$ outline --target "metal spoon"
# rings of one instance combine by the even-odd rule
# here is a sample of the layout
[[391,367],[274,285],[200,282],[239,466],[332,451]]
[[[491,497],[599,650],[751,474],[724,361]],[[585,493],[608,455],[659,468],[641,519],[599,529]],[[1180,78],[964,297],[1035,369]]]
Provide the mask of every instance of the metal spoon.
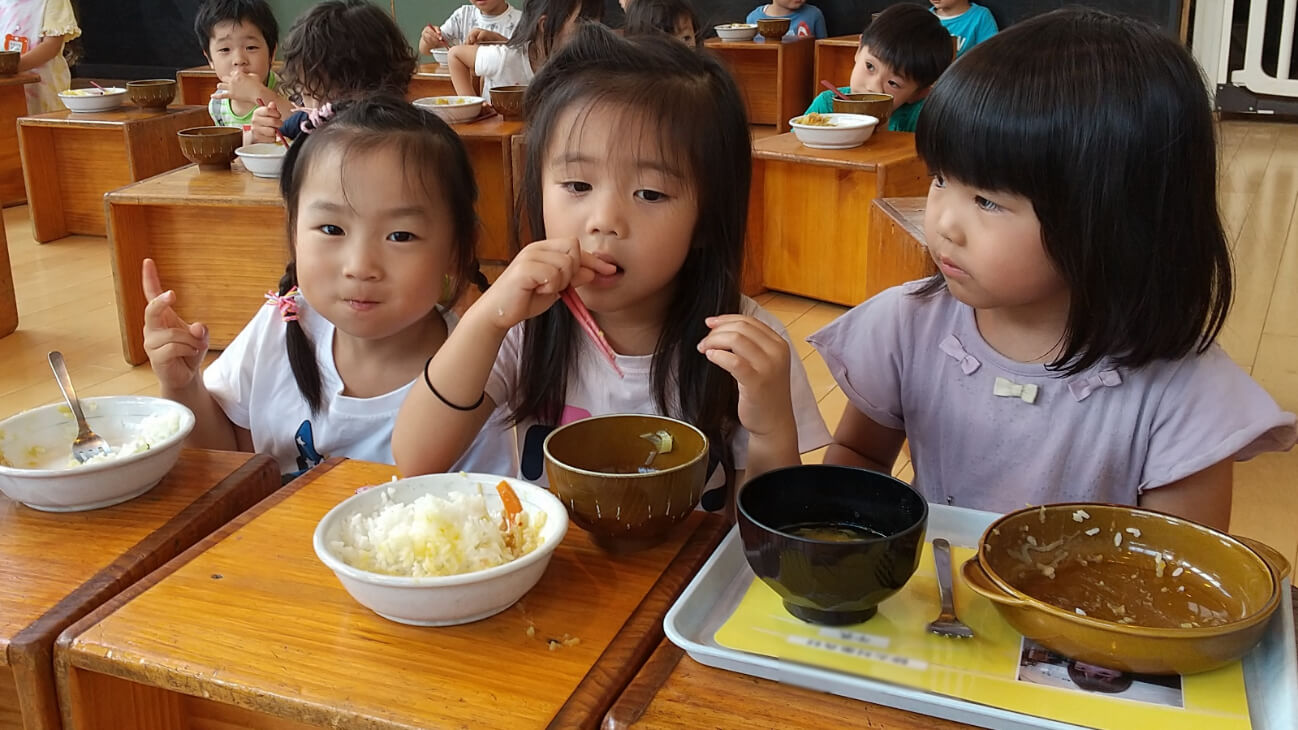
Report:
[[93,457],[111,454],[111,449],[107,441],[92,431],[87,423],[74,388],[72,384],[61,351],[49,351],[48,356],[49,362],[61,391],[78,424],[78,433],[72,444],[72,452],[78,463],[84,463]]

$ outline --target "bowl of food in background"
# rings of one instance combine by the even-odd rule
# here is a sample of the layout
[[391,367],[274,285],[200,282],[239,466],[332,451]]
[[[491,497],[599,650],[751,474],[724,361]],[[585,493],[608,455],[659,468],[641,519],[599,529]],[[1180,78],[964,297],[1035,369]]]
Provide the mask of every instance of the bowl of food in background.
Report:
[[549,487],[567,509],[573,522],[588,532],[595,544],[610,552],[628,552],[651,547],[666,539],[674,526],[686,519],[699,503],[707,475],[708,439],[698,428],[675,419],[652,415],[616,414],[589,418],[569,423],[550,433],[542,444]]
[[21,55],[19,51],[0,51],[0,76],[11,76],[16,74],[19,68]]
[[491,87],[491,106],[507,120],[518,120],[523,118],[523,101],[527,86],[519,85]]
[[127,83],[127,93],[130,101],[138,107],[149,109],[164,109],[172,102],[176,94],[177,84],[174,79],[153,79],[147,80],[132,81]]
[[412,103],[417,107],[432,112],[440,117],[449,124],[461,123],[471,121],[481,116],[485,98],[476,96],[434,96],[417,99]]
[[1226,534],[1173,516],[1134,507],[1073,502],[1029,508],[1001,516],[983,534],[976,557],[967,561],[961,570],[971,589],[989,599],[1012,627],[1035,642],[1078,661],[1124,671],[1152,674],[1192,674],[1217,668],[1242,657],[1258,643],[1272,614],[1282,602],[1287,608],[1289,598],[1280,585],[1289,570],[1287,559],[1262,543]]
[[790,119],[790,125],[795,135],[804,146],[817,149],[848,149],[860,146],[869,139],[878,124],[878,119],[872,116],[834,113],[826,114],[810,113]]
[[177,133],[182,153],[188,159],[199,166],[199,170],[208,171],[228,170],[235,155],[235,150],[242,145],[243,134],[241,129],[234,127],[207,126],[184,129]]
[[56,512],[84,511],[111,506],[142,495],[158,484],[177,462],[183,442],[196,423],[192,412],[181,404],[165,399],[140,396],[105,396],[80,399],[89,427],[107,441],[112,451],[81,464],[72,456],[72,443],[79,430],[68,406],[61,403],[47,405],[11,416],[0,422],[0,492],[37,510]]
[[833,113],[854,114],[874,117],[878,120],[877,125],[885,126],[892,110],[894,97],[888,94],[878,93],[846,93],[847,99],[841,99],[836,95],[832,95],[832,109]]
[[444,66],[448,65],[450,48],[436,48],[432,50],[432,55],[436,63]]
[[341,502],[323,517],[314,532],[313,545],[318,558],[335,573],[345,590],[360,604],[389,620],[419,626],[450,626],[484,619],[508,608],[537,584],[568,528],[567,513],[555,497],[542,488],[523,481],[489,475],[458,473],[428,475],[395,481],[363,491]]
[[58,93],[61,102],[70,110],[76,112],[96,112],[109,111],[120,107],[126,99],[126,89],[120,87],[92,88],[69,89]]
[[242,161],[246,169],[256,177],[269,178],[276,178],[280,176],[284,159],[288,149],[285,145],[277,143],[257,143],[236,148],[235,153]]
[[787,34],[789,30],[791,22],[789,18],[762,18],[757,21],[756,25],[758,34],[762,35],[766,39],[772,41],[777,41]]
[[751,41],[756,35],[758,31],[758,25],[749,23],[729,23],[715,26],[715,28],[718,38],[725,42]]
[[766,472],[745,483],[737,498],[737,519],[746,559],[756,575],[779,594],[787,611],[795,617],[815,624],[840,625],[859,623],[875,616],[878,604],[900,590],[917,569],[926,532],[928,513],[927,502],[910,486],[890,476],[860,468],[831,465],[801,465]]

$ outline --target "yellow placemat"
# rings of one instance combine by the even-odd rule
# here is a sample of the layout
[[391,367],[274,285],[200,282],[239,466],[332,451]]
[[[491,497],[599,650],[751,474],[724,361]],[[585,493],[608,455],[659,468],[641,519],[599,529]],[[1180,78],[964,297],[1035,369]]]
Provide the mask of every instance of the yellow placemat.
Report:
[[[1031,715],[1108,730],[1174,727],[1178,730],[1247,730],[1250,726],[1242,668],[1239,662],[1212,672],[1182,677],[1160,678],[1132,675],[1104,678],[1024,639],[1000,617],[992,603],[969,590],[957,574],[955,580],[957,613],[977,634],[971,641],[929,635],[925,627],[940,609],[931,545],[926,542],[919,569],[901,592],[881,604],[875,618],[850,627],[820,627],[802,622],[786,612],[777,593],[755,578],[735,611],[717,632],[714,640],[728,648],[864,676]],[[957,567],[974,554],[971,549],[953,548],[953,561]],[[1080,689],[1077,682],[1098,684],[1120,692],[1110,693]]]

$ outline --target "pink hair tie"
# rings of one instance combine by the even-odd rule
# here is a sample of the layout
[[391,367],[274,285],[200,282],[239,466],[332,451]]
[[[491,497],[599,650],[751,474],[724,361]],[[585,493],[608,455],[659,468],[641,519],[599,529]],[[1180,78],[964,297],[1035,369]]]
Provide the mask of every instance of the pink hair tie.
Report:
[[301,125],[302,131],[308,134],[324,125],[327,121],[331,119],[334,113],[331,103],[325,103],[324,105],[316,109],[309,110],[307,123]]
[[267,306],[274,306],[279,309],[283,322],[298,321],[298,305],[296,297],[300,294],[299,289],[295,286],[283,295],[279,295],[273,291],[266,292]]

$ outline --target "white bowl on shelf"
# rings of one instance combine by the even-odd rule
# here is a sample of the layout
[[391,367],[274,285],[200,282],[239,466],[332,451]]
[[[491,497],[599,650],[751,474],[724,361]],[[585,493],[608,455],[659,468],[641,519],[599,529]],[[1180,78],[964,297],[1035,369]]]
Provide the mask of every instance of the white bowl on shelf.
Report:
[[826,125],[808,124],[803,121],[813,115],[801,115],[790,120],[790,125],[795,135],[805,147],[819,149],[850,149],[861,145],[871,137],[878,123],[878,118],[869,115],[834,113],[814,115],[830,122]]
[[485,98],[477,96],[434,96],[417,99],[412,103],[417,107],[432,112],[440,117],[449,124],[461,123],[473,120],[481,115]]
[[76,112],[96,112],[113,110],[121,106],[127,98],[127,89],[119,87],[108,87],[101,89],[93,88],[69,89],[58,94],[61,101],[70,110]]
[[756,36],[758,30],[756,24],[744,23],[731,23],[714,26],[718,37],[725,42],[750,41]]
[[255,176],[265,178],[279,178],[284,160],[288,147],[275,143],[256,143],[236,148],[235,153],[243,162],[245,168]]
[[448,64],[450,48],[434,48],[431,54],[436,62],[444,67]]

